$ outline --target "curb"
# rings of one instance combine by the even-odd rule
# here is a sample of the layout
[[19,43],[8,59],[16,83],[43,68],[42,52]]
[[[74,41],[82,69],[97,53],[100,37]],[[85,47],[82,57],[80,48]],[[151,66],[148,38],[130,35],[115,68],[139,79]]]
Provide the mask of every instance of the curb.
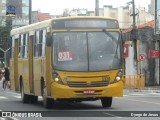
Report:
[[160,89],[124,89],[125,92],[142,92],[155,93],[160,93]]

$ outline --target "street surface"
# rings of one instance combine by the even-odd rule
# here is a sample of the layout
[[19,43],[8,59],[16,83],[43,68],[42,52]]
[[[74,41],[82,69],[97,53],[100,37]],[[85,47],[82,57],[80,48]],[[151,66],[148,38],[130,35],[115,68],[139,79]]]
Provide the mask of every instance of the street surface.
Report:
[[[43,115],[49,113],[57,120],[70,120],[72,116],[74,120],[78,120],[82,119],[81,116],[85,120],[91,120],[89,119],[96,120],[102,120],[102,119],[106,120],[107,118],[111,120],[114,119],[129,119],[124,115],[126,114],[128,115],[135,114],[137,115],[136,111],[140,111],[137,113],[145,113],[145,111],[155,111],[154,114],[157,114],[159,118],[160,116],[160,93],[151,91],[151,92],[146,91],[148,92],[143,91],[141,92],[137,92],[126,90],[124,90],[124,97],[115,97],[113,100],[112,107],[110,108],[102,108],[100,100],[98,101],[90,101],[78,103],[76,103],[56,102],[56,105],[51,109],[47,109],[43,108],[42,102],[42,98],[40,96],[39,98],[39,102],[36,104],[24,104],[21,102],[21,98],[20,93],[16,93],[13,91],[8,90],[8,89],[4,91],[4,90],[0,89],[0,111],[14,111],[23,112],[27,111],[36,112],[43,112]],[[31,119],[35,120],[36,119],[41,120],[48,119],[46,120],[54,119],[50,117],[44,118],[25,118],[17,117],[13,120],[24,120]],[[144,117],[140,119],[147,120],[153,119],[157,120],[157,118],[155,117]],[[0,120],[12,120],[9,118],[0,118]],[[130,119],[136,119],[136,118],[129,116]],[[117,111],[122,112],[119,114],[117,114]],[[132,111],[128,113],[126,111]]]

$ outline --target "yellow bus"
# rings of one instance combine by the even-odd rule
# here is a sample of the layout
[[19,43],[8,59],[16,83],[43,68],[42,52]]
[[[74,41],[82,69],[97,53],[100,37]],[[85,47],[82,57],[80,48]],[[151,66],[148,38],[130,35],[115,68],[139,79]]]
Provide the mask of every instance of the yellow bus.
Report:
[[11,31],[12,43],[12,53],[10,61],[10,69],[11,89],[18,92],[21,92],[22,103],[37,103],[38,99],[38,96],[42,96],[43,100],[43,104],[45,108],[50,108],[56,103],[53,101],[65,101],[76,102],[97,100],[101,100],[102,107],[111,107],[112,103],[112,97],[123,96],[122,66],[122,43],[120,31],[117,19],[110,18],[90,16],[77,16],[75,17],[68,17],[52,19],[37,23],[14,29]]

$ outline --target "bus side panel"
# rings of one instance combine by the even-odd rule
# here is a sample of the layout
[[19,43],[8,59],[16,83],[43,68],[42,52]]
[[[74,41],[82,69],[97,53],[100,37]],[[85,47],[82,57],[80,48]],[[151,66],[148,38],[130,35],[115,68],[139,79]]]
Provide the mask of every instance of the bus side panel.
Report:
[[33,62],[33,74],[34,78],[33,76],[34,80],[34,92],[36,96],[40,96],[41,94],[41,87],[40,86],[41,82],[40,82],[42,74],[42,68],[41,63],[42,65],[42,60],[40,59],[34,59]]
[[12,58],[10,61],[10,79],[11,85],[11,89],[15,91],[15,87],[14,74],[14,62]]
[[28,78],[29,73],[28,69],[29,69],[28,59],[22,59],[24,60],[20,59],[18,61],[18,66],[19,74],[18,72],[19,77],[22,76],[23,83],[24,87],[24,93],[26,94],[30,94],[29,80],[29,76]]
[[46,57],[43,62],[44,66],[43,65],[44,69],[44,81],[46,81]]
[[33,80],[33,37],[35,36],[30,36],[29,40],[30,38],[29,43],[29,48],[28,46],[29,53],[29,57],[28,55],[29,59],[28,61],[29,63],[29,68],[28,70],[29,74],[29,78],[28,76],[29,80],[30,92],[33,93],[34,93],[33,83],[34,85]]
[[51,88],[52,74],[51,61],[51,47],[46,47],[46,61],[45,68],[46,72],[45,70],[46,76],[46,80],[45,78],[46,82],[47,96],[51,96]]
[[[18,71],[18,58],[19,48],[18,50],[19,46],[18,44],[20,43],[18,41],[20,40],[16,39],[15,38],[15,42],[14,53],[14,67],[13,65],[14,69],[13,70],[14,76],[15,90],[15,91],[19,91],[19,84]],[[11,84],[12,84],[12,83],[11,82]]]

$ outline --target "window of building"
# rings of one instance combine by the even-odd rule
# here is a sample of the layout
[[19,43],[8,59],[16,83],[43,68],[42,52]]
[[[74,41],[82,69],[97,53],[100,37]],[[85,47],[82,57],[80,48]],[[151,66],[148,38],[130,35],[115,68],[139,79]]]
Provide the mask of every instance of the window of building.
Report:
[[22,6],[29,6],[29,0],[22,0]]
[[6,0],[2,0],[2,3],[6,4]]
[[6,14],[6,10],[2,10],[2,13],[3,15]]
[[28,16],[29,14],[29,7],[22,7],[22,15],[24,16]]

